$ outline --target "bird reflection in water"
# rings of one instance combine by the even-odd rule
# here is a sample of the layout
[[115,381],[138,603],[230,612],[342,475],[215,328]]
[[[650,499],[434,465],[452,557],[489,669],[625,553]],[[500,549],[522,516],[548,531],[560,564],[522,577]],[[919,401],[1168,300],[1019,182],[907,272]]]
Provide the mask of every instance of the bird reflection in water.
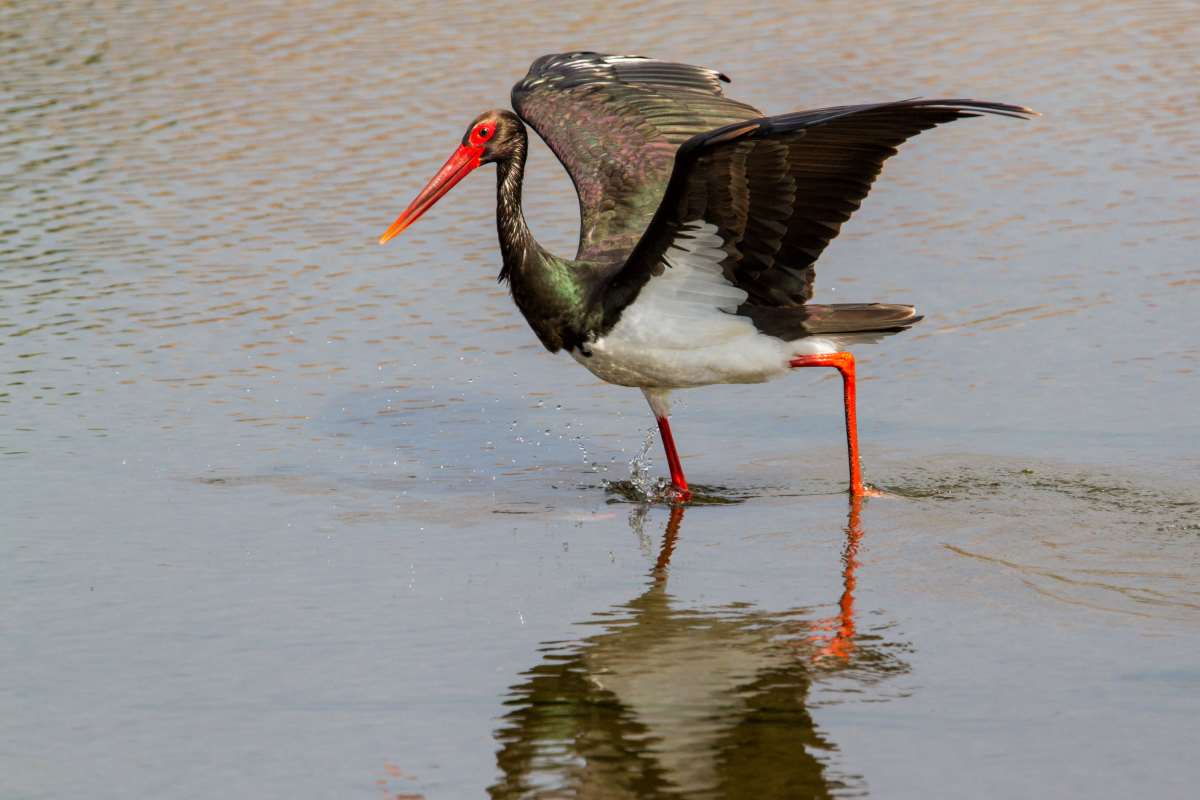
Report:
[[509,692],[508,711],[496,735],[501,779],[488,790],[492,798],[824,797],[861,787],[855,775],[831,775],[828,754],[837,749],[817,728],[805,704],[815,677],[842,673],[866,682],[908,670],[877,634],[859,636],[854,622],[854,597],[862,499],[852,499],[842,559],[843,590],[835,617],[814,620],[806,607],[771,613],[743,603],[702,609],[678,607],[667,590],[669,561],[679,542],[685,508],[674,507],[645,593],[585,623],[601,630],[574,643],[549,645],[542,660]]

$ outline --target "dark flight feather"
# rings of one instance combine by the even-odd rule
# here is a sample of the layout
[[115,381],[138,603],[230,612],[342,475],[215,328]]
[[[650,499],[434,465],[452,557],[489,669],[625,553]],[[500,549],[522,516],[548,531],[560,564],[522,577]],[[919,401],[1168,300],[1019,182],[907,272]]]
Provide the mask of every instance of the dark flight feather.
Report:
[[[1034,113],[1019,106],[971,100],[918,100],[829,108],[740,121],[691,137],[677,152],[671,177],[657,212],[625,264],[603,287],[606,308],[604,331],[611,327],[647,281],[666,268],[662,256],[690,227],[703,224],[715,227],[727,254],[721,265],[726,280],[749,293],[747,301],[738,311],[770,330],[794,330],[813,334],[813,312],[803,309],[812,296],[815,261],[868,193],[883,164],[905,140],[936,125],[985,113],[1022,118]],[[877,330],[875,321],[864,318],[865,330]],[[839,327],[855,316],[844,312]],[[796,318],[789,324],[783,320],[789,313]]]

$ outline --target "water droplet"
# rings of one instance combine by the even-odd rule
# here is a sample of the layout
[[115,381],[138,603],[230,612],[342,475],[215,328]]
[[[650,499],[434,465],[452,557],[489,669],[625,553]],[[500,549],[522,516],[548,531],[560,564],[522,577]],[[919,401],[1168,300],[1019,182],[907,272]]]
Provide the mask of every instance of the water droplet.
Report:
[[636,490],[645,497],[651,498],[654,486],[654,481],[650,476],[650,471],[653,465],[653,460],[649,453],[655,442],[654,429],[648,429],[646,433],[641,449],[629,462],[630,472],[630,480]]

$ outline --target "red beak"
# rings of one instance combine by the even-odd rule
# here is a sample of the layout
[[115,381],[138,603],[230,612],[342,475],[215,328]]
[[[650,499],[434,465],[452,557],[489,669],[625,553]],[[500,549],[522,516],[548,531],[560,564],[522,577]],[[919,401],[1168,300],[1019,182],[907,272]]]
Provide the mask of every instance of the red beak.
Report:
[[479,166],[484,149],[482,146],[461,145],[422,190],[379,239],[381,246],[406,229],[470,172]]

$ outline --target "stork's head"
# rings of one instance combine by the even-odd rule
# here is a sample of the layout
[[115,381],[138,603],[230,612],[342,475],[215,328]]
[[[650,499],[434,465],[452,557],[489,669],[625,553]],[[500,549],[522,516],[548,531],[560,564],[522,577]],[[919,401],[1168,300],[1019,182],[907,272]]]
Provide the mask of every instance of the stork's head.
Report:
[[425,187],[380,238],[380,244],[386,243],[414,222],[469,173],[484,163],[500,162],[513,157],[524,150],[526,137],[523,124],[514,113],[503,109],[495,109],[480,114],[469,125],[458,148]]

